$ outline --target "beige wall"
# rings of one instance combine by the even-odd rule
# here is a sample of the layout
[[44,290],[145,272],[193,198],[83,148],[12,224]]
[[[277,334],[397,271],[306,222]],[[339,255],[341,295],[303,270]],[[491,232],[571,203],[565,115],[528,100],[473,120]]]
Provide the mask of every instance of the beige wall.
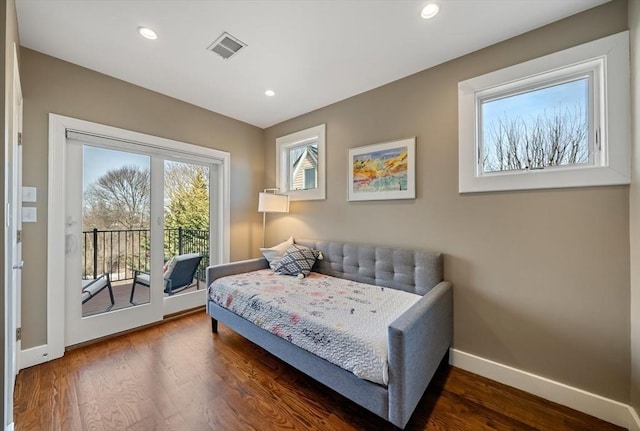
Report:
[[261,228],[257,205],[257,196],[262,187],[264,166],[263,159],[262,130],[258,128],[95,72],[28,49],[22,48],[22,74],[25,105],[24,128],[24,185],[38,187],[38,222],[24,224],[24,252],[25,268],[23,280],[23,348],[46,344],[46,288],[47,182],[48,113],[54,113],[230,152],[231,160],[231,259],[236,260],[249,257],[260,245]]
[[[617,0],[586,12],[267,129],[265,135],[266,184],[275,184],[275,138],[325,122],[327,130],[327,200],[292,203],[290,215],[272,215],[267,231],[269,244],[290,236],[342,240],[439,250],[445,253],[445,276],[455,284],[455,348],[624,402],[629,400],[629,188],[624,186],[459,195],[458,190],[457,85],[459,81],[627,29],[627,1]],[[416,199],[407,201],[347,202],[347,149],[410,136],[417,136]]]
[[630,190],[630,221],[631,265],[631,382],[631,404],[640,414],[640,53],[640,0],[629,0],[629,25],[631,32],[632,102],[632,183]]

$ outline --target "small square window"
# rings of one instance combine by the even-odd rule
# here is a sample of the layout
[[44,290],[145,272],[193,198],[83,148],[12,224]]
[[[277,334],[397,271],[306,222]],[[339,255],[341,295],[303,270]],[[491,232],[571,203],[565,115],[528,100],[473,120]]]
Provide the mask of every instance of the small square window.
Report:
[[290,182],[291,186],[291,190],[307,190],[317,188],[317,178],[315,173],[317,168],[318,160],[318,147],[317,142],[311,142],[298,147],[289,148],[289,170],[291,174]]
[[276,170],[278,181],[277,185],[281,192],[289,194],[291,200],[310,200],[325,199],[325,125],[321,125],[275,139],[276,140],[277,163]]

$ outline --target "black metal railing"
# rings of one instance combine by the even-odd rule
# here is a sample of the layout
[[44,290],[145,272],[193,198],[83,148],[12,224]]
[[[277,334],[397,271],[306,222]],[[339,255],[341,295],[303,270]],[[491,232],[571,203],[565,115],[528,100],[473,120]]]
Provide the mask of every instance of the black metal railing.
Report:
[[[150,229],[114,230],[100,230],[95,228],[88,231],[83,231],[83,278],[87,279],[94,278],[105,273],[109,273],[112,281],[127,280],[132,279],[134,270],[148,271],[150,267]],[[195,275],[200,280],[205,280],[205,271],[209,261],[209,231],[183,228],[172,229],[164,229],[164,235],[163,250],[165,262],[175,255],[191,253],[200,253],[203,257]]]

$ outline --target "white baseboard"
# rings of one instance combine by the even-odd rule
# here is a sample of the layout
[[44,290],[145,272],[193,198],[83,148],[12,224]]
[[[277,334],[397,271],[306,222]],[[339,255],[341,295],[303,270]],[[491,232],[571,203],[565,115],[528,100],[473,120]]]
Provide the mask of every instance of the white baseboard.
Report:
[[521,370],[483,358],[452,348],[450,352],[449,361],[451,365],[541,397],[551,401],[571,408],[625,428],[629,427],[633,420],[632,415],[636,413],[626,404],[595,394]]
[[36,346],[32,348],[21,350],[20,355],[20,360],[19,369],[22,369],[50,361],[48,345],[42,345],[40,346]]
[[629,409],[629,431],[640,431],[640,417],[634,408],[630,406]]

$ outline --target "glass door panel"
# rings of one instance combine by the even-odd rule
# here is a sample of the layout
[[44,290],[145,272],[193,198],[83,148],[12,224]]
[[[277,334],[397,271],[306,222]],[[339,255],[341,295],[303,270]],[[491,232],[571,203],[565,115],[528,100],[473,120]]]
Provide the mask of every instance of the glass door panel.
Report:
[[205,270],[210,260],[210,167],[198,164],[166,160],[164,164],[164,277],[165,283],[164,292],[165,296],[170,296],[194,292],[204,287]]
[[[150,172],[151,158],[147,156],[84,145],[83,150],[83,201],[82,205],[83,307],[82,317],[129,307],[135,304],[149,303],[150,298],[149,280],[151,270],[150,253]],[[135,280],[135,294],[132,302],[130,297]]]
[[[151,223],[161,212],[161,196],[156,196],[151,189],[154,172],[162,172],[162,162],[146,155],[88,145],[78,140],[68,139],[66,148],[65,259],[66,300],[65,345],[73,345],[154,322],[162,319],[162,300],[160,288],[156,292],[152,286],[161,286],[161,272],[152,274],[153,267],[160,268],[162,260],[162,249],[154,250],[154,244],[161,244],[162,224]],[[131,297],[135,286],[135,295]]]

